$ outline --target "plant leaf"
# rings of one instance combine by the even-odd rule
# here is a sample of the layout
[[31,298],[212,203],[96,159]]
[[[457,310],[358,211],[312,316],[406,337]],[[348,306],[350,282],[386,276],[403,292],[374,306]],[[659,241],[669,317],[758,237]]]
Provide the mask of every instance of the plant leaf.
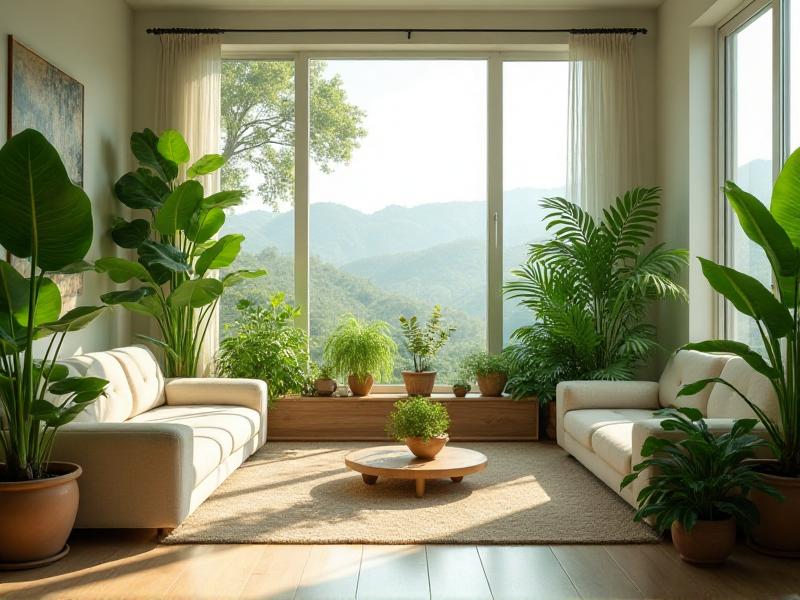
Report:
[[[138,249],[139,259],[142,264],[149,269],[158,266],[162,267],[174,272],[181,272],[189,270],[185,255],[172,245],[152,241],[149,240],[142,243]],[[154,278],[158,281],[158,277]]]
[[764,358],[758,353],[749,348],[746,344],[730,340],[711,340],[707,341],[685,344],[680,350],[694,350],[707,353],[725,353],[734,354],[742,358],[753,369],[771,379],[779,377],[778,372],[764,360]]
[[112,226],[111,235],[114,242],[120,247],[130,249],[136,248],[150,236],[150,226],[149,222],[143,219],[136,219],[129,222],[119,217]]
[[202,200],[202,206],[204,209],[219,208],[230,208],[241,204],[243,197],[243,193],[239,190],[230,190],[226,191],[220,191]]
[[195,267],[197,274],[202,277],[207,271],[220,268],[226,267],[233,263],[240,251],[241,245],[245,238],[240,234],[230,234],[222,237],[212,246],[203,252],[197,261]]
[[220,208],[212,208],[207,210],[203,209],[195,213],[192,218],[190,225],[185,232],[187,238],[196,243],[201,244],[209,240],[221,229],[225,222],[226,218],[224,211]]
[[222,167],[226,162],[223,156],[219,154],[206,154],[196,161],[187,171],[187,177],[192,178],[212,173]]
[[151,283],[154,281],[145,267],[138,262],[116,257],[106,257],[97,260],[95,264],[98,271],[107,273],[112,281],[120,284],[135,279],[141,282]]
[[770,210],[776,221],[784,230],[795,247],[800,247],[800,203],[798,199],[800,192],[800,153],[796,149],[787,160],[782,168],[773,188],[771,200]]
[[222,295],[223,290],[223,286],[221,282],[215,279],[194,279],[182,282],[168,297],[168,301],[170,305],[176,308],[187,306],[194,308],[199,308],[207,305],[214,301]]
[[98,307],[92,306],[80,306],[69,311],[55,321],[41,324],[41,328],[52,332],[75,331],[83,328],[107,311],[107,307],[102,306]]
[[169,193],[169,189],[165,181],[147,169],[141,168],[135,171],[127,173],[118,180],[114,187],[115,196],[125,205],[133,209],[159,209],[163,204],[164,200]]
[[267,271],[264,269],[259,269],[255,270],[239,270],[228,273],[223,277],[222,281],[224,288],[227,288],[247,280],[262,277],[267,275]]
[[163,157],[158,150],[158,136],[151,130],[146,128],[141,132],[136,132],[132,133],[130,143],[132,152],[142,166],[146,167],[155,173],[166,182],[171,181],[177,177],[178,171],[177,164]]
[[190,153],[189,148],[181,133],[173,129],[167,129],[159,136],[157,144],[157,149],[160,155],[169,161],[178,165],[188,162],[190,159]]
[[174,190],[167,198],[158,213],[155,220],[155,228],[164,235],[173,235],[176,231],[188,229],[193,216],[198,209],[203,197],[203,188],[197,181],[191,180],[183,183]]

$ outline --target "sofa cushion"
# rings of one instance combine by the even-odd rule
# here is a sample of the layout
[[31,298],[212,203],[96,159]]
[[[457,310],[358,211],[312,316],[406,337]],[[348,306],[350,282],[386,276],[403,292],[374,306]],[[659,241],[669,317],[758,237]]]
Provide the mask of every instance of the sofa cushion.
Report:
[[259,432],[261,418],[257,411],[240,406],[224,405],[187,405],[183,406],[161,406],[131,418],[129,422],[150,423],[169,423],[186,425],[192,429],[193,447],[194,487],[198,484],[235,451],[241,447]]
[[631,469],[632,445],[632,430],[634,425],[633,421],[617,423],[604,426],[594,432],[591,439],[592,450],[606,463],[621,475],[627,475]]
[[[779,419],[779,411],[776,394],[769,380],[754,370],[741,357],[733,357],[726,364],[722,371],[720,377],[738,389],[747,398],[766,413],[773,420]],[[755,414],[739,395],[726,385],[718,383],[713,385],[708,402],[708,410],[707,417],[712,418],[756,418]]]
[[75,422],[82,423],[117,423],[126,421],[131,416],[133,408],[133,396],[125,373],[119,362],[107,352],[98,352],[72,357],[59,361],[70,369],[72,375],[103,378],[110,382],[105,389],[105,395],[89,405],[76,417]]
[[681,407],[689,407],[699,409],[705,416],[707,412],[707,405],[712,386],[707,386],[699,393],[677,399],[678,392],[683,386],[702,379],[718,377],[727,362],[731,358],[730,355],[718,355],[692,351],[678,351],[670,360],[663,372],[659,382],[659,402],[662,407],[676,406]]
[[569,411],[564,415],[564,430],[588,449],[593,450],[592,439],[596,431],[611,425],[622,424],[631,424],[636,421],[644,420],[653,418],[653,410],[639,409],[585,409]]
[[133,402],[132,417],[141,414],[165,403],[164,384],[163,374],[156,358],[149,349],[143,346],[138,345],[109,350],[108,353],[118,360],[126,374],[132,392]]

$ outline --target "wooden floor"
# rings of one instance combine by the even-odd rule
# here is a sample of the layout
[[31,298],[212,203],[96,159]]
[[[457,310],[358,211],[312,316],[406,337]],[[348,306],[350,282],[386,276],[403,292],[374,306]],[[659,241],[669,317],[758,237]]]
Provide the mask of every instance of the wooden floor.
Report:
[[75,534],[71,554],[59,563],[35,571],[0,573],[0,598],[182,598],[358,599],[515,599],[586,598],[609,599],[704,598],[737,599],[800,598],[800,562],[763,557],[740,544],[730,562],[722,568],[698,568],[682,563],[669,544],[600,546],[359,546],[203,545],[160,546],[151,532],[107,532]]

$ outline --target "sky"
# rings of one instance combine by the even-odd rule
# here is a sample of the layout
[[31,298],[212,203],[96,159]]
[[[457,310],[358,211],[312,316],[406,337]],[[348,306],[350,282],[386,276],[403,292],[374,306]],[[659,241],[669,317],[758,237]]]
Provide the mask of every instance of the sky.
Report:
[[[431,202],[486,201],[487,106],[487,65],[485,60],[328,60],[326,74],[340,76],[349,101],[366,111],[364,126],[368,132],[348,165],[336,165],[332,174],[324,174],[312,163],[310,172],[310,202],[337,202],[369,214],[390,205],[412,206]],[[524,187],[551,188],[564,186],[566,177],[567,62],[505,62],[504,69],[504,190]],[[241,210],[263,208],[256,199],[250,199]]]

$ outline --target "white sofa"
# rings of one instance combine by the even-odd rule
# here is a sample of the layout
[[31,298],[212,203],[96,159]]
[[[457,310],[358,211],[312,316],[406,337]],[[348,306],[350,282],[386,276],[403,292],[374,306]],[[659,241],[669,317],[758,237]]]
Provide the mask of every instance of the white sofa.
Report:
[[267,427],[267,387],[263,381],[243,379],[192,378],[165,380],[157,360],[145,346],[132,346],[72,357],[61,361],[75,373],[109,379],[105,397],[90,405],[77,419],[60,430],[55,440],[53,459],[79,463],[84,471],[79,482],[81,496],[76,528],[174,528],[205,500],[241,463],[265,443]]
[[[778,417],[777,400],[769,381],[750,367],[740,358],[727,355],[706,354],[694,351],[681,351],[673,356],[657,382],[639,381],[566,381],[557,385],[557,443],[633,506],[640,490],[648,483],[646,474],[620,492],[620,482],[641,459],[641,446],[649,436],[680,436],[677,432],[664,432],[660,426],[661,419],[654,417],[653,412],[667,406],[685,406],[697,408],[702,412],[710,429],[719,433],[729,431],[735,419],[756,417],[753,411],[727,386],[717,383],[692,396],[677,398],[677,392],[684,385],[706,378],[721,377],[735,386],[772,418]],[[759,424],[753,432],[765,436],[763,425]]]

